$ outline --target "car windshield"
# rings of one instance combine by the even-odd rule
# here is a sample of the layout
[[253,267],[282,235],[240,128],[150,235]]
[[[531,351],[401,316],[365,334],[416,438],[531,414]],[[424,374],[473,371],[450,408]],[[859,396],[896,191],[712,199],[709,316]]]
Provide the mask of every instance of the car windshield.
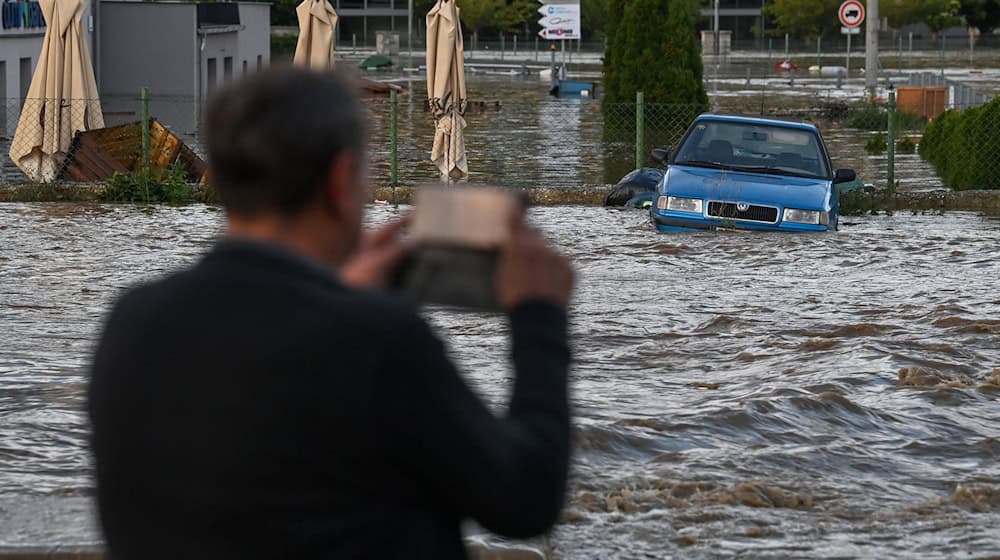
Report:
[[819,136],[813,131],[775,125],[709,120],[700,120],[679,148],[673,165],[686,165],[814,178],[826,178],[830,176],[828,164],[821,149]]

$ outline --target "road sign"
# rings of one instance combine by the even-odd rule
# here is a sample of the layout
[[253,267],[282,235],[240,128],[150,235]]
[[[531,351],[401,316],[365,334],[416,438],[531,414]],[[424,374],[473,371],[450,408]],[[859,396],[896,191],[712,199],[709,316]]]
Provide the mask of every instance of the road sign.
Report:
[[865,8],[863,3],[858,0],[847,0],[839,7],[839,19],[843,27],[854,28],[861,26],[865,19]]
[[841,27],[841,34],[846,35],[856,35],[860,34],[861,30],[859,27]]
[[559,4],[544,4],[538,8],[538,13],[543,16],[538,22],[542,29],[539,34],[542,38],[550,40],[581,39],[581,19],[579,3],[561,3]]

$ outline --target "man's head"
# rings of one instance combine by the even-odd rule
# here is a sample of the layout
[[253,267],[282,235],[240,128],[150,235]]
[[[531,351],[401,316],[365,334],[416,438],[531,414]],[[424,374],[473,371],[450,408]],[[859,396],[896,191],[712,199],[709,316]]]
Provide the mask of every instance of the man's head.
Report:
[[314,249],[329,260],[340,260],[353,249],[358,239],[366,186],[365,159],[366,131],[364,110],[351,82],[336,73],[319,73],[293,68],[280,68],[264,71],[219,92],[209,103],[206,120],[211,184],[227,209],[231,231],[272,233],[277,230],[302,237],[315,244]]

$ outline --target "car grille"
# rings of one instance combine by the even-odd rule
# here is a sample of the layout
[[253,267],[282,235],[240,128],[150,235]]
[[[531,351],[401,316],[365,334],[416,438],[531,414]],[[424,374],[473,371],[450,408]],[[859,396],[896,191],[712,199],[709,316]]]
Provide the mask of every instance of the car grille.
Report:
[[740,211],[735,203],[719,202],[709,202],[708,207],[708,215],[719,218],[741,220],[764,222],[773,223],[777,222],[778,212],[777,208],[765,206],[752,205],[745,211]]

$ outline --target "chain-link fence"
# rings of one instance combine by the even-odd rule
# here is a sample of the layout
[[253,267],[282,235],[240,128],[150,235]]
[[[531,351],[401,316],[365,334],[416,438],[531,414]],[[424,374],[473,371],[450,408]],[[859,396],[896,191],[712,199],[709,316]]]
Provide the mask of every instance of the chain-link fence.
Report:
[[[595,100],[570,100],[553,98],[531,103],[487,104],[475,106],[467,113],[465,137],[472,182],[525,187],[571,188],[586,185],[614,183],[634,168],[655,164],[649,155],[653,147],[675,147],[694,118],[704,110],[704,106],[645,103],[641,99],[634,103],[602,104]],[[855,103],[833,100],[802,110],[768,103],[764,116],[806,121],[816,124],[824,135],[835,167],[854,168],[864,182],[880,186],[893,185],[905,190],[925,190],[945,187],[946,182],[918,149],[929,121],[946,108],[922,98],[897,109],[893,102]],[[397,103],[397,125],[394,142],[391,124],[392,104],[386,101],[372,102],[372,179],[375,184],[413,185],[439,179],[438,169],[428,160],[433,136],[433,120],[422,104],[404,100]],[[986,173],[977,188],[1000,188],[1000,168],[992,175]],[[762,115],[759,101],[751,99],[738,113]],[[397,175],[392,175],[393,144],[398,155]],[[994,159],[1000,162],[1000,151],[994,151]]]
[[152,106],[167,118],[152,118],[149,99],[137,97],[112,97],[102,100],[30,99],[8,99],[0,101],[0,184],[69,182],[101,182],[119,174],[158,179],[174,167],[180,167],[189,182],[199,182],[205,173],[205,165],[200,156],[195,123],[199,121],[198,109],[178,100],[161,99]]
[[[655,164],[648,155],[653,147],[674,147],[703,106],[638,103],[602,104],[600,99],[541,97],[516,101],[472,102],[466,114],[465,138],[471,182],[523,187],[569,188],[613,184],[633,168]],[[864,182],[882,186],[891,184],[905,190],[943,188],[1000,188],[1000,117],[994,103],[938,116],[945,107],[925,92],[917,105],[901,96],[899,110],[891,103],[869,104],[832,100],[802,110],[767,104],[765,115],[815,122],[823,132],[835,167],[854,168]],[[143,133],[143,100],[137,96],[101,99],[105,128],[81,134],[68,133],[69,142],[53,156],[40,181],[103,181],[114,174],[141,174],[147,161],[154,178],[180,164],[193,183],[204,175],[200,129],[202,103],[190,98],[149,98],[148,136]],[[370,180],[375,186],[412,186],[440,180],[439,172],[430,159],[435,124],[422,99],[402,97],[395,103],[385,96],[366,100],[370,116]],[[0,184],[17,184],[33,182],[10,155],[34,152],[35,139],[50,137],[44,126],[51,106],[39,100],[5,100],[0,107]],[[55,109],[68,117],[59,121],[65,138],[66,126],[80,120],[87,104],[71,104]],[[745,106],[726,110],[761,115],[760,101],[750,99]],[[31,133],[13,139],[24,114]]]

